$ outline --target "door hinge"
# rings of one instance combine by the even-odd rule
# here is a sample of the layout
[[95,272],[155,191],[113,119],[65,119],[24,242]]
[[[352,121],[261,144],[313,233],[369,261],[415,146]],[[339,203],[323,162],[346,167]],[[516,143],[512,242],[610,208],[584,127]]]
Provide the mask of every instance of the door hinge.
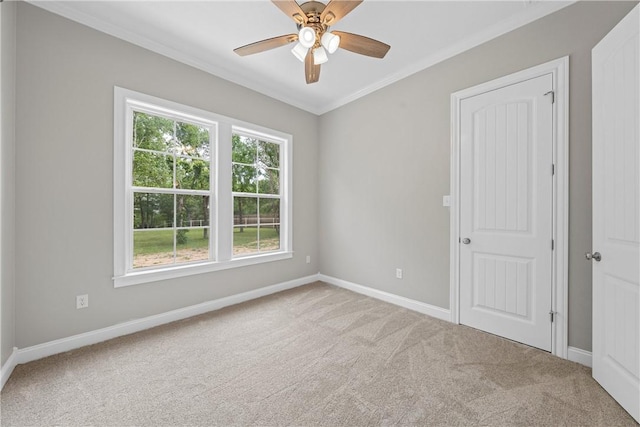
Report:
[[551,241],[551,249],[554,250],[555,248],[555,242],[553,238]]
[[550,320],[553,324],[554,321],[555,315],[556,314],[552,309],[550,312],[549,310]]
[[551,101],[553,105],[555,102],[555,93],[554,91],[550,91],[546,93],[545,92],[544,96],[551,95]]

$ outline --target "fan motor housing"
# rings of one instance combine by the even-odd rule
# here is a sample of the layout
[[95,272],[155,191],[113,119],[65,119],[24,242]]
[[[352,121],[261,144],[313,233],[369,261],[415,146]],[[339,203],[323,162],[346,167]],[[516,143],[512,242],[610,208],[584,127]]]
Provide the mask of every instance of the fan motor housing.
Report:
[[322,13],[326,6],[322,3],[317,1],[310,1],[299,5],[302,10],[307,16],[310,20],[313,17],[319,21],[320,14]]

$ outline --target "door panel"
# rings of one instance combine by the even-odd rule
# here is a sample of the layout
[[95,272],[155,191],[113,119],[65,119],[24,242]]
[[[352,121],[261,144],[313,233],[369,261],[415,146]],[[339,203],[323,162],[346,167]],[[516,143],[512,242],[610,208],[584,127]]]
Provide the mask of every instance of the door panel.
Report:
[[592,57],[593,79],[593,250],[601,253],[601,262],[593,261],[593,377],[640,423],[640,208],[640,154],[639,143],[640,115],[639,54],[640,44],[639,29],[640,15],[638,6],[594,48]]
[[535,267],[535,260],[525,258],[479,254],[474,254],[474,270],[478,273],[474,276],[473,299],[473,307],[480,309],[518,321],[531,321],[531,296],[530,292],[531,272]]
[[460,323],[550,351],[551,347],[551,326],[549,312],[551,307],[552,277],[552,252],[551,248],[553,179],[552,173],[553,151],[552,97],[547,95],[554,87],[551,73],[462,100],[460,110],[461,155],[460,174],[460,237],[470,239],[469,244],[460,244]]
[[475,230],[498,232],[530,232],[529,211],[529,200],[531,199],[530,172],[527,159],[530,158],[529,119],[532,109],[531,102],[512,102],[499,105],[491,105],[481,109],[473,114],[474,134],[477,152],[474,158],[474,193],[477,197],[477,209],[474,209],[474,220]]

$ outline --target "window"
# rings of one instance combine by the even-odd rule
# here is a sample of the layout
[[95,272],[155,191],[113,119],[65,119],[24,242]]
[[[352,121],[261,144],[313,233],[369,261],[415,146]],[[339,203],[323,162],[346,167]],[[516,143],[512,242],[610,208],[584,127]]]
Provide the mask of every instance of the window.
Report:
[[214,259],[210,250],[210,201],[213,195],[210,189],[210,176],[211,166],[210,149],[215,129],[215,123],[202,122],[198,123],[182,121],[177,117],[164,117],[155,112],[144,112],[134,106],[132,110],[133,117],[132,134],[133,255],[132,264],[133,269]]
[[290,181],[291,137],[285,134],[128,90],[115,87],[114,182],[114,281],[117,287],[282,259],[291,258],[291,186]]
[[233,252],[234,256],[280,250],[280,206],[281,202],[280,191],[280,144],[255,138],[245,132],[233,133],[232,140],[232,180],[234,211]]

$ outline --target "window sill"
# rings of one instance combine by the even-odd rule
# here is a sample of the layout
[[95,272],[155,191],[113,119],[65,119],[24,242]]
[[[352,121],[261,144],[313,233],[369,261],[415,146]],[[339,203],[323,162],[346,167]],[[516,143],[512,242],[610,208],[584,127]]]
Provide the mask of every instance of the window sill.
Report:
[[114,287],[122,287],[183,277],[191,275],[206,273],[247,266],[293,258],[293,252],[277,252],[244,257],[222,262],[210,262],[167,267],[150,270],[138,271],[119,276],[113,277]]

